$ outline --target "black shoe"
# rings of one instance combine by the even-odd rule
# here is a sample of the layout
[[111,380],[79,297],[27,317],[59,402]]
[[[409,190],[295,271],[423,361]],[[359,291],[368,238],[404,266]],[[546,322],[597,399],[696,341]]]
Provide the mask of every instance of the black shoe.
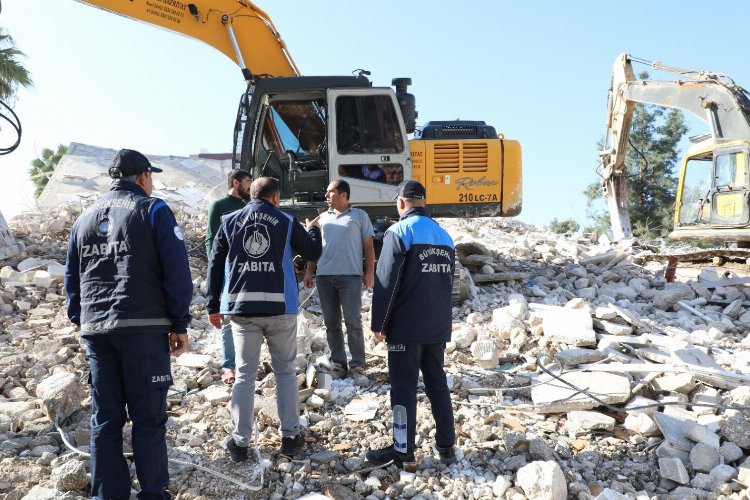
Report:
[[446,465],[450,465],[456,463],[455,447],[451,446],[447,447],[442,447],[435,444],[435,448],[439,455],[441,462]]
[[240,462],[248,460],[248,447],[243,447],[236,444],[231,435],[226,442],[226,448],[230,454],[231,460],[234,462]]
[[282,455],[289,458],[294,458],[299,452],[304,442],[302,435],[298,435],[294,437],[282,437],[280,453]]
[[388,447],[381,449],[368,451],[365,458],[370,462],[376,465],[382,465],[391,461],[400,468],[402,467],[404,462],[414,462],[414,454],[402,453],[396,452],[392,445]]

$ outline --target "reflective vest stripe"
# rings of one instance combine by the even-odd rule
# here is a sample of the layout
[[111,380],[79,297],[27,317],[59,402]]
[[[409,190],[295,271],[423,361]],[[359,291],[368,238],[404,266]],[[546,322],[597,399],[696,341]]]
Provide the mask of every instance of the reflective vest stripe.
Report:
[[234,294],[229,294],[228,298],[230,302],[244,302],[255,301],[278,302],[285,303],[285,298],[284,293],[251,292],[241,292]]
[[107,330],[116,328],[127,327],[160,326],[160,325],[171,326],[173,322],[169,319],[165,318],[145,318],[143,319],[127,319],[117,320],[117,319],[94,322],[84,323],[81,326],[81,330]]

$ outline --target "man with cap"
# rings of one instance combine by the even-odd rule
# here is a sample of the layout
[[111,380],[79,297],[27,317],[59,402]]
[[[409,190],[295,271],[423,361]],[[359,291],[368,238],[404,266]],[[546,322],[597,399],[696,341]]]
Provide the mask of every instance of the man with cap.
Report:
[[386,231],[380,258],[377,265],[371,312],[371,329],[376,338],[387,343],[391,406],[394,414],[394,444],[386,448],[368,451],[366,458],[377,465],[392,461],[398,466],[414,461],[416,430],[417,385],[420,370],[436,424],[435,447],[442,462],[448,464],[455,462],[455,435],[453,411],[445,373],[443,368],[445,343],[450,342],[452,327],[451,299],[455,249],[452,239],[425,211],[425,187],[417,181],[409,180],[399,184],[396,203],[400,219]]
[[152,173],[159,172],[142,153],[124,148],[118,152],[109,170],[113,182],[109,191],[85,210],[74,224],[70,234],[65,273],[68,318],[79,326],[90,366],[89,381],[92,387],[91,432],[91,467],[92,497],[98,499],[129,499],[131,490],[129,467],[123,455],[123,428],[127,419],[132,421],[132,442],[136,472],[140,485],[139,499],[170,499],[167,488],[169,481],[165,435],[167,418],[166,401],[168,387],[172,384],[170,354],[179,354],[187,348],[187,327],[191,319],[189,311],[193,288],[183,236],[172,212],[163,200],[150,197],[153,189]]

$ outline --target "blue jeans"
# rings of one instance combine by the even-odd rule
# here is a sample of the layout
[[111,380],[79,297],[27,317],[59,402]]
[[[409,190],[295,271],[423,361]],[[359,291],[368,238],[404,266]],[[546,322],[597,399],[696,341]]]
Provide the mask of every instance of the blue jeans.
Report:
[[170,495],[165,489],[169,482],[167,451],[165,436],[167,417],[166,406],[167,390],[172,383],[168,337],[166,333],[161,335],[149,334],[111,334],[83,336],[90,367],[90,381],[92,388],[91,427],[91,457],[92,497],[96,499],[129,499],[131,486],[130,474],[123,453],[123,429],[128,416],[132,422],[132,442],[136,472],[141,488],[138,499],[169,499]]
[[293,437],[299,434],[300,397],[296,379],[297,339],[296,341],[297,314],[263,317],[253,317],[231,316],[231,323],[238,356],[235,382],[232,389],[231,410],[235,427],[231,435],[238,446],[247,447],[251,444],[250,439],[253,429],[254,395],[261,348],[264,339],[267,343],[276,380],[276,394],[277,408],[281,425],[280,433],[282,437]]
[[342,327],[342,311],[345,324],[348,345],[351,356],[351,367],[365,366],[365,348],[361,317],[362,276],[354,275],[325,275],[316,277],[316,284],[327,333],[327,339],[331,354],[331,361],[347,368],[347,358]]
[[231,324],[228,316],[224,316],[224,317],[220,331],[221,339],[221,367],[224,369],[235,369],[235,350]]

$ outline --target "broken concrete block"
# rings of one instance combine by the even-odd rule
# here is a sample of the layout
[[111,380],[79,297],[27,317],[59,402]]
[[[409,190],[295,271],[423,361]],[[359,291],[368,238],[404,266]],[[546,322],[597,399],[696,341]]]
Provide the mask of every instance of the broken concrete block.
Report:
[[523,490],[526,496],[530,500],[567,500],[567,487],[565,477],[559,465],[553,461],[536,461],[520,468],[517,473],[516,482]]
[[498,358],[497,348],[494,341],[485,339],[474,342],[471,347],[471,353],[477,365],[483,368],[490,369],[497,366],[499,357]]
[[565,367],[574,367],[583,364],[596,362],[607,358],[608,354],[602,350],[578,348],[580,349],[565,349],[555,354],[555,359]]
[[688,416],[679,414],[673,410],[670,414],[658,412],[655,412],[653,416],[656,423],[667,441],[673,447],[688,452],[691,450],[695,443],[686,437],[683,432],[683,426],[686,419],[691,419]]
[[[544,413],[566,412],[573,410],[583,410],[596,407],[600,404],[584,394],[557,380],[544,377],[540,380],[548,380],[550,382],[532,387],[531,397],[535,405],[540,407],[537,411]],[[587,372],[570,372],[559,376],[564,380],[572,384],[580,389],[584,389],[603,401],[610,404],[624,403],[630,396],[629,378],[616,374],[597,372],[593,373]]]
[[469,348],[474,341],[477,337],[478,333],[474,327],[467,325],[462,325],[458,328],[452,332],[452,340],[456,347],[462,349]]
[[602,430],[613,431],[616,422],[614,418],[597,412],[589,411],[570,411],[568,414],[568,425],[573,429],[588,432],[594,430]]
[[659,458],[659,466],[660,476],[664,479],[668,479],[680,484],[687,484],[690,478],[689,477],[686,469],[681,460],[677,458]]
[[231,390],[226,386],[217,386],[215,385],[201,391],[200,393],[208,402],[215,403],[223,403],[228,402],[231,398]]
[[557,307],[551,307],[542,311],[544,335],[549,342],[553,342],[565,344],[578,347],[596,345],[596,337],[591,316],[586,310]]
[[720,446],[719,453],[722,457],[725,463],[731,463],[736,461],[743,457],[744,454],[741,448],[734,443],[727,441]]
[[625,409],[629,414],[633,414],[644,413],[650,416],[656,413],[657,407],[651,405],[656,405],[656,401],[642,396],[636,395],[625,405]]
[[629,414],[626,418],[623,424],[625,428],[633,432],[646,436],[651,436],[659,434],[660,432],[655,422],[650,416],[645,413],[638,413],[636,414]]
[[202,368],[207,367],[210,362],[210,356],[206,355],[188,352],[185,352],[177,357],[176,361],[177,365],[186,367],[195,368]]
[[73,413],[82,408],[82,402],[85,396],[85,390],[84,385],[76,374],[65,372],[59,372],[48,377],[41,382],[36,389],[37,395],[42,401],[45,412],[52,422],[56,422],[60,423]]
[[46,271],[40,270],[34,271],[33,281],[36,287],[41,288],[48,288],[52,286],[53,280],[52,276]]
[[59,466],[53,469],[50,478],[56,489],[60,491],[67,492],[77,491],[85,489],[88,484],[86,468],[82,462],[74,459],[63,463]]
[[593,323],[595,327],[605,331],[609,334],[614,335],[620,336],[631,335],[633,332],[633,328],[630,326],[604,320],[594,319]]
[[662,392],[677,392],[683,394],[687,394],[695,388],[696,382],[693,376],[688,373],[673,373],[663,375],[657,378],[651,383],[655,390]]

